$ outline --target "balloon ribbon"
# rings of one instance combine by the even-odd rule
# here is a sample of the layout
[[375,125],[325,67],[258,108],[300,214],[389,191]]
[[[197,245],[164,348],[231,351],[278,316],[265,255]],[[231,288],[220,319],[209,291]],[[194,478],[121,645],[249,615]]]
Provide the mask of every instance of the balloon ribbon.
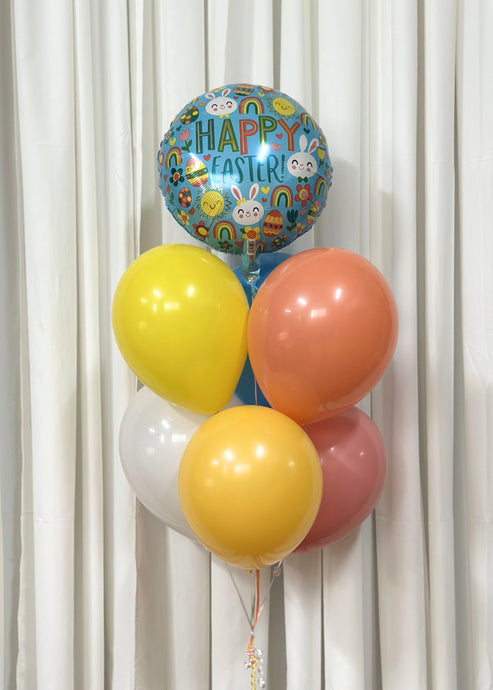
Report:
[[232,581],[249,624],[251,632],[249,643],[246,652],[248,659],[245,663],[245,668],[251,671],[250,680],[252,690],[259,688],[265,688],[266,684],[263,671],[263,650],[255,647],[254,643],[256,626],[274,582],[278,578],[281,573],[282,567],[282,560],[273,567],[269,586],[261,602],[260,601],[260,573],[259,569],[246,571],[251,577],[251,600],[250,615],[249,615],[241,594],[230,567],[228,565],[228,572]]
[[[257,568],[255,571],[255,587],[252,579],[252,585],[250,625],[251,631],[250,640],[246,651],[248,660],[245,664],[246,669],[250,669],[250,682],[251,690],[256,690],[257,686],[257,667],[259,671],[258,687],[265,688],[265,681],[263,675],[263,654],[262,650],[255,648],[254,644],[255,630],[261,608],[260,607],[260,572]],[[253,576],[253,571],[246,571],[249,572]]]
[[[263,671],[263,653],[262,649],[256,648],[254,644],[256,626],[274,582],[281,572],[282,560],[273,569],[270,583],[268,588],[261,603],[260,602],[260,571],[257,569],[248,571],[252,576],[251,599],[251,614],[249,618],[251,633],[249,643],[246,651],[248,659],[245,663],[246,669],[251,671],[250,680],[250,684],[251,690],[256,690],[256,688],[265,688],[266,684]],[[254,576],[255,582],[252,581]]]

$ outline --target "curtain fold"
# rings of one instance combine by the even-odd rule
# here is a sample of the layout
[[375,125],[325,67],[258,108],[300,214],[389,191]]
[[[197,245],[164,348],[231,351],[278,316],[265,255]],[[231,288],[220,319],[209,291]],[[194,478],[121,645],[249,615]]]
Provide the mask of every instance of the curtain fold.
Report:
[[[396,353],[384,378],[361,405],[382,432],[388,456],[389,474],[376,510],[356,531],[318,553],[289,555],[278,578],[264,569],[260,583],[266,598],[254,640],[264,653],[264,672],[269,690],[312,688],[356,690],[482,690],[493,686],[493,473],[492,468],[493,199],[493,8],[489,0],[379,0],[369,3],[358,0],[192,0],[186,3],[148,0],[32,3],[22,0],[6,0],[0,24],[0,415],[0,662],[1,690],[221,690],[248,686],[250,674],[245,668],[252,575],[226,566],[198,544],[170,530],[138,502],[121,469],[118,446],[120,421],[139,384],[116,348],[111,329],[111,302],[118,280],[138,253],[164,243],[196,244],[167,211],[157,184],[156,153],[172,118],[193,96],[231,82],[250,82],[276,87],[305,105],[326,134],[335,174],[326,209],[314,229],[288,248],[290,254],[317,247],[340,246],[362,254],[383,272],[397,301],[400,331]],[[239,258],[217,254],[233,268]]]
[[456,570],[460,595],[457,600],[457,625],[458,648],[465,651],[459,658],[459,680],[480,688],[491,685],[493,677],[492,585],[491,568],[493,560],[493,475],[491,467],[492,447],[492,342],[491,338],[493,281],[489,268],[493,254],[491,235],[492,200],[490,192],[493,179],[493,100],[490,88],[485,88],[493,76],[493,51],[488,37],[493,27],[493,13],[489,2],[459,2],[457,65],[457,155],[459,184],[458,207],[458,256],[456,262],[458,274],[458,312],[456,318],[459,342],[456,364],[456,404],[457,448],[460,461],[456,475],[459,524],[457,528]]
[[[74,591],[74,501],[76,428],[77,292],[74,278],[76,274],[75,174],[72,7],[55,3],[44,11],[37,7],[29,15],[23,3],[18,3],[13,10],[19,150],[23,205],[23,228],[30,380],[37,383],[30,386],[32,465],[32,509],[36,670],[38,684],[56,688],[71,687],[73,677]],[[51,618],[54,626],[47,636],[44,621]]]
[[10,687],[15,683],[19,629],[17,618],[20,584],[22,467],[22,436],[19,421],[21,414],[21,374],[22,366],[21,341],[22,321],[19,312],[19,304],[21,300],[21,255],[18,232],[19,211],[17,197],[18,188],[16,170],[16,141],[15,130],[16,110],[14,100],[14,76],[11,33],[11,12],[8,6],[0,30],[0,57],[2,64],[0,75],[0,109],[3,125],[0,129],[0,159],[4,162],[0,167],[0,395],[2,414],[0,418],[0,436],[3,448],[0,459],[0,686]]
[[399,337],[394,358],[383,380],[372,393],[372,416],[384,438],[389,460],[389,471],[382,497],[376,511],[377,577],[382,687],[427,688],[427,578],[420,451],[418,371],[419,252],[417,236],[420,231],[417,213],[417,185],[420,173],[417,168],[416,153],[419,146],[417,112],[421,89],[418,72],[418,6],[414,3],[394,3],[383,1],[373,5],[370,17],[369,147],[370,151],[369,257],[388,278],[397,302],[399,317]]
[[99,690],[104,687],[105,662],[104,657],[104,581],[103,460],[102,445],[100,340],[99,336],[98,213],[98,194],[96,180],[96,122],[94,83],[93,28],[88,3],[74,3],[75,64],[74,69],[77,110],[75,127],[76,145],[76,179],[85,182],[77,187],[77,273],[80,286],[77,309],[79,346],[78,373],[78,415],[76,481],[75,612],[76,622],[74,634],[75,652],[74,676],[80,687],[89,686]]
[[456,4],[448,2],[423,6],[422,17],[424,65],[424,99],[422,168],[424,189],[421,198],[423,214],[419,248],[424,289],[420,304],[422,316],[421,331],[423,335],[420,354],[422,366],[420,397],[421,462],[426,480],[423,495],[425,507],[428,570],[429,574],[428,647],[428,678],[433,688],[441,684],[452,688],[457,687],[457,674],[455,624],[455,580],[449,566],[454,560],[454,510],[453,487],[454,443],[454,361],[455,339],[454,327],[455,177],[455,82]]
[[[90,132],[90,153],[95,163],[94,176],[81,177],[80,184],[95,185],[97,196],[96,212],[97,244],[92,244],[98,261],[87,266],[87,280],[98,284],[94,317],[99,333],[99,381],[100,409],[91,410],[90,415],[99,415],[102,421],[100,447],[102,461],[99,469],[102,479],[102,512],[99,520],[98,539],[103,540],[102,561],[96,563],[98,587],[103,587],[104,609],[100,614],[104,632],[104,676],[97,679],[105,687],[131,687],[134,681],[136,590],[135,548],[136,544],[135,497],[125,478],[119,461],[118,440],[120,421],[131,397],[136,391],[135,379],[122,360],[112,336],[111,323],[111,300],[118,281],[128,265],[138,252],[138,228],[134,206],[136,178],[133,136],[138,127],[132,120],[131,66],[130,33],[134,27],[128,7],[119,2],[92,3],[90,11],[91,61],[79,65],[81,69],[88,69],[87,78],[92,81],[94,132]],[[94,232],[94,225],[90,224],[88,233]]]

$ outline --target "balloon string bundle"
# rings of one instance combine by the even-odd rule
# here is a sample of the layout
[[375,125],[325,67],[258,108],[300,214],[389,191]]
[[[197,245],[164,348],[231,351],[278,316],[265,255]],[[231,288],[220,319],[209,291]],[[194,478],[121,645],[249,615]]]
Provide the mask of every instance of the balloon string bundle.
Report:
[[261,602],[260,597],[260,573],[259,569],[247,571],[251,578],[251,599],[250,614],[249,614],[231,570],[228,566],[228,571],[248,622],[250,629],[250,639],[246,650],[247,660],[245,663],[245,668],[250,671],[250,684],[251,690],[256,690],[256,688],[266,688],[266,683],[263,670],[263,650],[255,647],[255,629],[268,597],[274,582],[281,574],[282,564],[281,560],[273,568],[269,585]]

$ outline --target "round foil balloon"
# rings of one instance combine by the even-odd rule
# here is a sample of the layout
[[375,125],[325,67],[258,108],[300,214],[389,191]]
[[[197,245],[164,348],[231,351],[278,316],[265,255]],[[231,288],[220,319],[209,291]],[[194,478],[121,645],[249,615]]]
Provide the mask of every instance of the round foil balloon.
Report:
[[289,244],[311,228],[324,208],[332,177],[332,169],[324,133],[301,105],[285,94],[270,88],[248,84],[230,84],[199,96],[186,105],[173,120],[161,144],[158,154],[159,185],[171,214],[193,237],[222,252],[246,255],[252,259],[260,252],[273,252]]

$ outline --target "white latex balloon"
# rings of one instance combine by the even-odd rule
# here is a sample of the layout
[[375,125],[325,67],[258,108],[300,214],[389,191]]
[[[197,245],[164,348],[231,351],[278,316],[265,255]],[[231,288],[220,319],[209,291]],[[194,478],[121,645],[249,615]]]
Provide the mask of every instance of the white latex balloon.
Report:
[[[190,538],[196,539],[183,514],[178,496],[177,481],[178,470],[182,455],[192,435],[201,424],[207,420],[208,416],[200,415],[178,407],[158,396],[144,386],[131,401],[123,417],[120,428],[119,445],[121,462],[126,476],[138,499],[155,515],[176,531]],[[228,406],[233,406],[242,403],[235,396]]]
[[183,514],[179,500],[177,486],[177,478],[180,461],[185,448],[194,432],[208,417],[176,407],[144,387],[136,395],[129,404],[121,422],[119,444],[121,461],[125,474],[137,497],[150,511],[169,526],[187,537],[195,538]]

